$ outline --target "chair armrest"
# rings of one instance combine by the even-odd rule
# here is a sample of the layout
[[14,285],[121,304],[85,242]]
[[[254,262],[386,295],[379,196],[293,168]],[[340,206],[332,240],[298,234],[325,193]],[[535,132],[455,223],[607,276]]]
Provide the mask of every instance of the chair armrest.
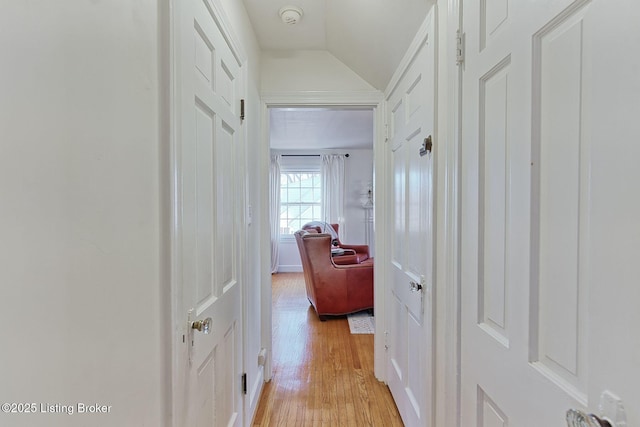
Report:
[[372,263],[364,263],[342,264],[335,264],[333,259],[332,258],[332,263],[335,269],[338,270],[350,270],[365,269],[369,269],[373,271],[374,264]]
[[369,255],[369,246],[367,245],[348,245],[342,244],[339,246],[343,249],[348,249],[353,250],[358,253],[365,253],[368,257]]

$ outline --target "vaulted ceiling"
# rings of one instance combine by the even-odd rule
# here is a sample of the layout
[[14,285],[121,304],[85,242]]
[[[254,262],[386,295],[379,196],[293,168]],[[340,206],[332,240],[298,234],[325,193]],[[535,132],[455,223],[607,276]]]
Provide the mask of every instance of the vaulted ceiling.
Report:
[[[435,0],[243,0],[262,50],[327,50],[377,89],[384,90]],[[303,16],[297,24],[293,25],[284,24],[279,15],[280,8],[291,5],[303,9]]]

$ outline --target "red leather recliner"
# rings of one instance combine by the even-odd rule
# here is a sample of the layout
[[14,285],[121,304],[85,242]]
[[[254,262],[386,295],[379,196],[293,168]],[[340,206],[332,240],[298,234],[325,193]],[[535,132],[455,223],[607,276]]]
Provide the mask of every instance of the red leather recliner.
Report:
[[304,230],[298,230],[295,235],[302,262],[307,296],[321,320],[325,320],[327,315],[342,315],[373,308],[373,262],[368,263],[344,265],[337,265],[332,261],[331,252],[331,235],[322,233],[310,233]]

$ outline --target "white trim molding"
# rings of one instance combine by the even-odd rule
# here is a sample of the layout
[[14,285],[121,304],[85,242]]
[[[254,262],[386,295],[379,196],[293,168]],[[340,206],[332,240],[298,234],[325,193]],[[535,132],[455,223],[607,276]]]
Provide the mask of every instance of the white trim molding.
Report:
[[437,69],[437,90],[438,96],[437,137],[439,153],[437,173],[437,214],[436,268],[437,276],[435,341],[436,351],[436,361],[435,370],[436,380],[435,425],[449,427],[459,427],[461,421],[459,417],[460,413],[460,275],[459,270],[460,256],[460,160],[461,140],[460,136],[461,86],[462,67],[456,64],[456,51],[457,31],[461,26],[461,0],[439,0],[437,4]]
[[338,91],[297,91],[295,92],[262,92],[261,97],[267,108],[280,106],[366,106],[377,107],[384,99],[383,93],[379,91],[356,91],[352,92]]

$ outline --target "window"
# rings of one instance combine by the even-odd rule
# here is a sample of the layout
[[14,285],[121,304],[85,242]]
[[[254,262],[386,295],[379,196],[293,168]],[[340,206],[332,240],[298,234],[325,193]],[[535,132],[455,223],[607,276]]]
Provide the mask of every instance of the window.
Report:
[[321,186],[321,175],[320,171],[300,171],[288,170],[281,173],[280,190],[280,228],[281,236],[286,237],[291,235],[301,228],[307,222],[320,220],[322,215],[321,210],[321,201],[322,197]]

